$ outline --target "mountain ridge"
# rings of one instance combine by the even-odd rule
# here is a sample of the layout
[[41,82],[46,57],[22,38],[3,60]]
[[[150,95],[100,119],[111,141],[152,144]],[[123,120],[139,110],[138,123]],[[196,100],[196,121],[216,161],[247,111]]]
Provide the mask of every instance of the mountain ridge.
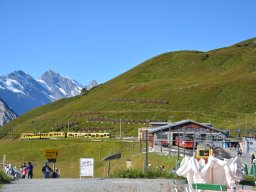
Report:
[[17,70],[5,76],[0,76],[0,97],[19,115],[20,115],[32,109],[60,99],[74,96],[79,95],[83,86],[78,83],[78,82],[67,77],[65,77],[56,72],[52,70],[47,71],[37,80],[35,79],[27,73],[21,70]]
[[[111,122],[104,122],[102,118],[109,119],[119,119],[142,120],[152,121],[155,120],[162,120],[167,121],[171,115],[175,117],[174,121],[185,119],[192,119],[201,122],[210,122],[215,124],[215,127],[227,127],[227,121],[231,122],[229,127],[235,131],[237,128],[238,117],[242,115],[248,114],[248,127],[253,128],[256,108],[256,49],[255,38],[226,47],[205,52],[195,51],[179,51],[166,53],[153,57],[105,83],[93,89],[86,94],[58,101],[29,112],[25,114],[25,120],[16,119],[10,124],[19,124],[16,131],[24,131],[26,126],[28,126],[32,119],[37,121],[42,131],[47,131],[51,129],[65,130],[68,127],[56,128],[49,123],[43,124],[41,119],[48,119],[49,122],[62,123],[70,121],[79,121],[79,125],[69,129],[79,130],[83,128],[95,126],[112,126],[114,134],[118,134],[120,125],[111,124]],[[124,125],[126,134],[136,135],[138,126],[143,126],[130,123]],[[156,103],[161,99],[167,101],[164,103]],[[83,114],[79,112],[84,112],[85,116],[78,116],[73,114]],[[99,115],[87,115],[97,111]],[[239,125],[242,131],[242,126],[245,128],[244,122]],[[99,118],[98,123],[91,120]],[[5,127],[8,130],[9,125]]]

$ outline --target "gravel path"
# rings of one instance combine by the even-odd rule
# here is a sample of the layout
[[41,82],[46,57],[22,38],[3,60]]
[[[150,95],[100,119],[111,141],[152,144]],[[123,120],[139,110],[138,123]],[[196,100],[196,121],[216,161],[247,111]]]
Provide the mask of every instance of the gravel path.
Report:
[[173,181],[169,179],[87,179],[83,178],[81,179],[31,179],[33,180],[23,179],[17,180],[10,184],[4,185],[0,190],[2,192],[86,192],[145,192],[150,192],[154,191],[165,192],[171,192],[175,191],[173,185]]

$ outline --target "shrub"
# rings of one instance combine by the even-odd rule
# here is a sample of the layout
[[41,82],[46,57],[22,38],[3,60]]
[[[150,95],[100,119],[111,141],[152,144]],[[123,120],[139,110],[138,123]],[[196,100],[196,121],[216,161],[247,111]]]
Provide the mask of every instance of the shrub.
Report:
[[114,171],[111,175],[110,173],[110,177],[115,178],[143,178],[143,172],[141,170],[135,169],[122,169]]
[[254,177],[252,176],[245,176],[244,180],[240,181],[241,182],[238,184],[243,185],[255,186]]
[[110,175],[111,178],[147,178],[151,179],[156,178],[183,178],[171,173],[170,173],[164,170],[148,168],[148,169],[145,170],[143,174],[143,170],[139,169],[120,169],[115,171],[111,174]]
[[2,171],[0,171],[0,184],[3,184],[10,183],[11,179]]

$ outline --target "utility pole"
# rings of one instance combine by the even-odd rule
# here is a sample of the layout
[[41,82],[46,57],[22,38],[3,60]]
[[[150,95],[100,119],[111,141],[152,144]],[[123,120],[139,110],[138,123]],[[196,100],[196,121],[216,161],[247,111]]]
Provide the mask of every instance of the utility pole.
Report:
[[241,132],[240,127],[240,113],[238,113],[239,117],[238,115],[238,127],[237,132],[238,130],[238,137],[240,140],[240,130]]
[[183,130],[183,142],[182,140],[183,143],[181,144],[184,144],[183,149],[183,159],[185,156],[185,127]]
[[248,118],[248,114],[246,112],[246,136],[248,136],[248,120],[247,122]]
[[179,161],[180,153],[180,132],[178,135],[178,159]]
[[163,141],[162,128],[161,129],[161,135],[160,146],[160,150],[162,154],[162,145]]
[[169,125],[169,135],[168,133],[169,139],[169,158],[171,154],[171,127]]
[[122,119],[120,117],[120,140],[122,140]]
[[229,122],[229,138],[231,135],[231,120],[226,121]]
[[194,152],[193,156],[195,157],[195,153],[196,143],[196,134],[194,130],[193,139],[193,154]]
[[172,123],[172,118],[176,117],[174,116],[169,116],[170,120],[170,123]]
[[255,116],[254,127],[256,130],[256,112],[254,114]]
[[176,163],[176,171],[179,167],[180,158],[179,160],[180,157],[180,153],[179,155],[180,151],[180,133],[178,133],[178,155]]
[[140,145],[139,143],[140,149],[140,155],[142,152],[142,138],[139,139]]
[[145,164],[145,168],[149,167],[148,166],[148,128],[146,131],[146,155]]

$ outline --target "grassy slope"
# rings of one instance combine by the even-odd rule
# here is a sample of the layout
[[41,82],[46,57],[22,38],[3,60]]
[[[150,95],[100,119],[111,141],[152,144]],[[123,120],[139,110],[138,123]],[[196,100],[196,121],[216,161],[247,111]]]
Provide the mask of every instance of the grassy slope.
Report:
[[[121,75],[93,90],[87,95],[79,96],[58,101],[31,111],[5,126],[1,131],[4,132],[11,131],[18,132],[39,130],[44,131],[51,131],[54,123],[60,123],[74,120],[78,120],[81,124],[77,127],[72,127],[77,130],[88,127],[107,127],[109,126],[114,128],[114,134],[118,134],[119,127],[119,123],[114,124],[110,123],[96,123],[86,122],[86,117],[74,118],[72,114],[79,111],[99,111],[103,113],[97,116],[115,118],[165,120],[171,115],[175,116],[174,120],[189,118],[200,121],[210,121],[217,127],[225,127],[229,126],[228,120],[231,120],[231,127],[236,131],[237,125],[238,113],[241,113],[241,129],[245,128],[245,113],[249,113],[248,120],[248,128],[252,127],[254,122],[254,116],[253,114],[256,110],[256,99],[255,95],[256,91],[256,44],[252,42],[256,39],[252,39],[229,47],[207,52],[189,51],[182,51],[166,53],[150,59]],[[169,104],[164,105],[150,104],[141,104],[129,102],[108,102],[108,98],[161,99],[169,100]],[[141,127],[145,125],[123,124],[123,131],[127,134],[136,136],[138,127]]]
[[[21,141],[17,140],[13,141],[4,139],[6,140],[1,140],[0,151],[0,156],[6,155],[6,162],[15,165],[19,168],[23,162],[31,161],[34,166],[34,176],[37,178],[42,177],[41,168],[45,160],[44,155],[44,149],[51,148],[58,149],[59,155],[57,160],[56,167],[60,169],[62,177],[67,178],[79,177],[79,158],[95,158],[95,177],[107,177],[107,162],[101,160],[112,153],[121,153],[121,159],[111,161],[111,172],[119,168],[126,168],[126,159],[131,159],[133,163],[133,167],[142,169],[145,158],[145,154],[139,154],[139,143],[127,143],[116,141],[90,142],[82,140],[65,140],[61,141],[51,140],[29,141]],[[154,166],[165,165],[166,169],[171,170],[175,165],[175,158],[168,159],[166,156],[158,156],[155,154],[149,154],[149,162]]]
[[[212,122],[214,126],[228,128],[230,119],[231,128],[235,134],[238,126],[245,131],[245,113],[248,113],[248,129],[253,127],[256,108],[256,45],[253,39],[229,47],[207,52],[189,51],[183,51],[167,53],[157,56],[141,64],[121,75],[92,90],[89,94],[61,100],[35,109],[25,114],[1,128],[0,136],[7,134],[17,138],[21,132],[52,131],[54,123],[59,123],[76,120],[81,124],[77,126],[71,127],[70,130],[76,130],[89,127],[113,127],[112,135],[119,135],[120,123],[87,122],[88,115],[84,117],[73,117],[72,113],[80,111],[100,111],[101,115],[93,115],[103,117],[142,120],[146,119],[155,120],[168,120],[171,115],[174,116],[173,121],[190,118],[202,122]],[[138,148],[134,151],[114,141],[97,144],[88,142],[60,141],[22,141],[16,140],[10,141],[1,138],[0,155],[7,154],[7,160],[18,165],[24,160],[34,162],[37,166],[35,173],[37,177],[41,176],[40,168],[44,158],[42,153],[45,148],[54,147],[60,149],[60,156],[58,160],[58,166],[66,177],[74,177],[78,175],[78,168],[77,164],[80,157],[94,157],[96,161],[96,177],[104,176],[106,172],[106,165],[99,160],[105,156],[123,149],[125,156],[115,164],[125,166],[125,158],[131,158]],[[108,102],[108,98],[159,99],[169,100],[168,104],[161,105],[153,104],[140,104],[132,102]],[[122,130],[125,135],[137,136],[137,128],[148,125],[142,124],[132,124],[122,123]],[[136,166],[141,167],[145,157],[138,155],[134,160]],[[154,157],[155,161],[152,165],[160,164],[159,157]],[[238,113],[240,113],[240,126],[238,122]]]

